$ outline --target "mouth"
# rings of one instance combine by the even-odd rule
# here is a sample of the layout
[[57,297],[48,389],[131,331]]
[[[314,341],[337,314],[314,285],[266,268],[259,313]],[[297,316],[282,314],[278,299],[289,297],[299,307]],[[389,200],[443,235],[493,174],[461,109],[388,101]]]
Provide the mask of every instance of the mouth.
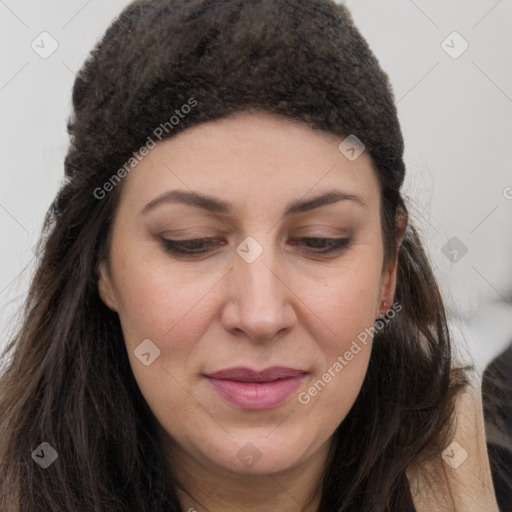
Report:
[[307,371],[285,367],[273,367],[258,371],[243,367],[237,367],[205,375],[212,387],[223,399],[240,408],[256,410],[273,408],[287,400],[299,386],[307,375]]

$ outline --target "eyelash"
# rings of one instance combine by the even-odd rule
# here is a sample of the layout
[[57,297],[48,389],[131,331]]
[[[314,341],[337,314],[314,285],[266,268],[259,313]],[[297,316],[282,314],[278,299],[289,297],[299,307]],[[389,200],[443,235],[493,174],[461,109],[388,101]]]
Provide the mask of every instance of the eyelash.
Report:
[[[209,238],[203,238],[180,240],[173,240],[162,238],[162,244],[165,251],[177,256],[198,256],[209,253],[210,249],[205,249],[205,242],[211,242],[207,245],[211,247],[211,243],[215,239]],[[330,245],[322,250],[317,250],[313,248],[306,249],[306,252],[319,255],[324,255],[336,253],[341,253],[347,250],[350,246],[352,242],[352,238],[333,238],[311,237],[304,237],[293,240],[305,241],[321,241]],[[194,250],[194,248],[199,248],[199,250]]]

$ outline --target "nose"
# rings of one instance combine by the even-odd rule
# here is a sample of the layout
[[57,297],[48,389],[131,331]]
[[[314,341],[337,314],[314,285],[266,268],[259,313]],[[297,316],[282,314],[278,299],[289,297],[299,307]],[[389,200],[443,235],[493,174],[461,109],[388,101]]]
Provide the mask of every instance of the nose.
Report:
[[251,339],[256,341],[273,340],[284,335],[290,331],[296,323],[297,319],[293,304],[297,299],[283,269],[278,263],[272,250],[265,248],[256,260],[249,262],[236,253],[233,266],[226,277],[228,281],[228,294],[222,316],[223,327],[232,334],[239,336],[243,333]]

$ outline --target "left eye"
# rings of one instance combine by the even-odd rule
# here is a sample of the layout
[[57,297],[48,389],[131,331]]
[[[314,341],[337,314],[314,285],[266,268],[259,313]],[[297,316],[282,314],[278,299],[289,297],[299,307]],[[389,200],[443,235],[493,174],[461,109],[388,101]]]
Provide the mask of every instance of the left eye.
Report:
[[338,251],[339,252],[346,250],[350,246],[351,240],[350,238],[330,238],[310,237],[297,239],[297,240],[310,242],[305,244],[310,252],[314,252],[322,254],[330,253]]
[[[202,238],[183,240],[172,240],[163,238],[162,243],[165,250],[170,253],[176,255],[188,255],[193,256],[208,253],[214,245],[223,245],[220,241],[210,238]],[[346,250],[350,245],[352,239],[346,238],[332,238],[310,237],[293,239],[292,245],[298,245],[297,240],[306,246],[306,251],[318,254],[324,254]]]

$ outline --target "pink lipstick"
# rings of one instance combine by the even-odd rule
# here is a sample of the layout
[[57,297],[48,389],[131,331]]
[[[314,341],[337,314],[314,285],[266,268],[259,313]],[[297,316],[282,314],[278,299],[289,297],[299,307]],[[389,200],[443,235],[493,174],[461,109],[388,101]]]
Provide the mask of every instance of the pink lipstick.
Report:
[[275,407],[285,401],[300,385],[307,373],[306,371],[285,367],[274,366],[258,371],[245,367],[230,368],[205,375],[215,391],[222,397],[233,405],[246,409],[266,409]]

